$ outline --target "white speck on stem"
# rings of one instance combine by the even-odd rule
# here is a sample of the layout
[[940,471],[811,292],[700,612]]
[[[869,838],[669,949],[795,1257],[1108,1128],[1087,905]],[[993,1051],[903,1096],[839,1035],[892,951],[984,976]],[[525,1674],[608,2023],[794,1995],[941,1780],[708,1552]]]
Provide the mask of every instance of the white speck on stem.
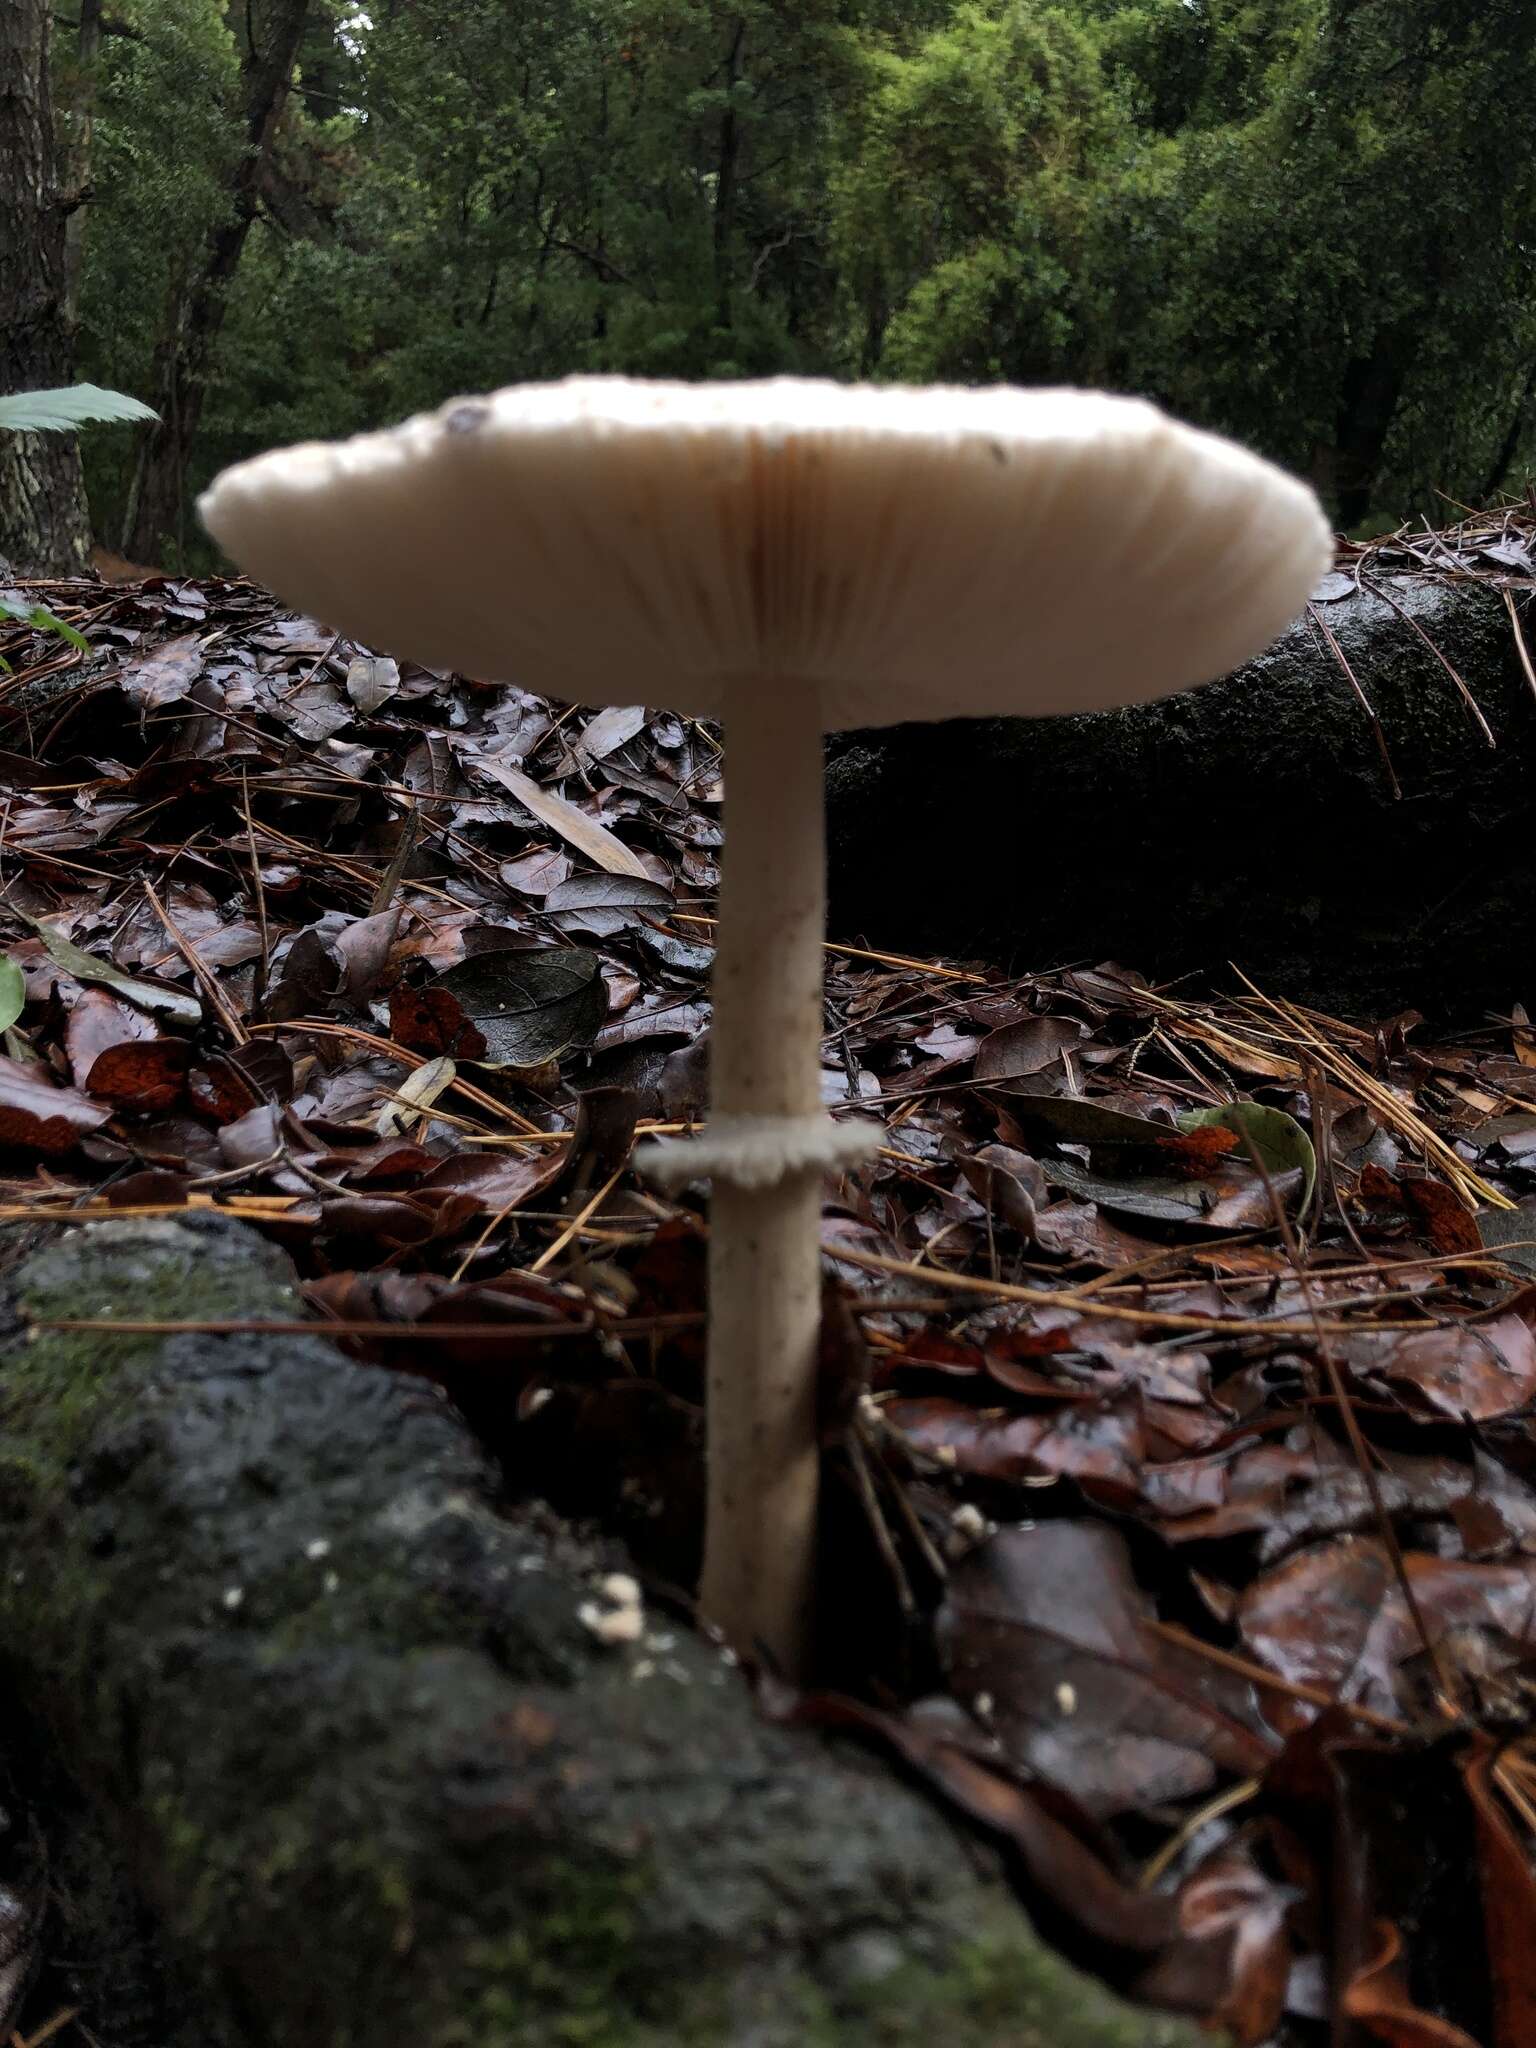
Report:
[[599,1599],[584,1602],[578,1609],[578,1619],[604,1644],[615,1645],[640,1641],[644,1635],[645,1621],[642,1591],[638,1581],[631,1574],[615,1572],[604,1575],[598,1582]]
[[642,1608],[622,1606],[606,1608],[595,1602],[585,1602],[578,1610],[578,1619],[603,1644],[613,1646],[640,1640],[644,1629],[644,1617]]

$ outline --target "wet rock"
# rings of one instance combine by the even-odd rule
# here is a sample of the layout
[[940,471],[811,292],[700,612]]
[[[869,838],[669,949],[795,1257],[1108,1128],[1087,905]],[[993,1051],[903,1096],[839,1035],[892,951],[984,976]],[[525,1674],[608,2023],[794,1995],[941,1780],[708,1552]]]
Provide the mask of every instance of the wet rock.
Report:
[[19,1321],[0,1357],[0,1672],[12,1722],[83,1790],[198,2002],[207,2043],[315,2048],[687,2048],[805,2048],[943,2040],[956,2048],[1188,2048],[1190,2030],[1120,2005],[1042,1949],[976,1846],[867,1755],[765,1725],[730,1667],[701,1639],[649,1608],[640,1634],[592,1625],[635,1599],[612,1575],[623,1565],[535,1508],[501,1512],[495,1480],[459,1418],[422,1382],[349,1363],[321,1340],[275,1333],[115,1335],[25,1329],[28,1320],[111,1315],[168,1322],[283,1319],[297,1307],[284,1260],[239,1225],[208,1217],[89,1226],[21,1261],[10,1278]]
[[[1348,591],[1317,606],[1378,716],[1401,795],[1396,797],[1366,714],[1323,636],[1305,619],[1236,674],[1162,703],[1088,717],[1046,721],[962,721],[846,736],[828,768],[833,934],[899,950],[982,956],[1018,972],[1113,957],[1162,979],[1207,970],[1230,986],[1229,960],[1277,992],[1355,1017],[1411,1006],[1459,1019],[1536,994],[1536,705],[1499,592],[1401,575],[1381,580],[1387,597]],[[1461,675],[1492,733],[1492,748],[1423,633]],[[1084,614],[1115,597],[1088,584]],[[1525,600],[1525,636],[1536,645],[1536,606]]]

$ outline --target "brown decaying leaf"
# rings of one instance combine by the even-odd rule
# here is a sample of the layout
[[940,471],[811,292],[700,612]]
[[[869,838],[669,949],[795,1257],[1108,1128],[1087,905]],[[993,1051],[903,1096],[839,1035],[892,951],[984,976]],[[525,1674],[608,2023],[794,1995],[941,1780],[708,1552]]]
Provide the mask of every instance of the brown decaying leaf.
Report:
[[99,988],[83,989],[69,1011],[64,1040],[72,1076],[78,1087],[85,1087],[95,1062],[108,1048],[135,1041],[155,1042],[161,1035],[152,1017],[143,1011]]
[[[1420,1652],[1420,1640],[1400,1594],[1384,1547],[1373,1538],[1359,1537],[1306,1550],[1259,1581],[1239,1601],[1238,1622],[1244,1639],[1258,1661],[1288,1680],[1313,1686],[1392,1716],[1411,1706],[1401,1692],[1403,1664]],[[1498,1565],[1468,1563],[1410,1552],[1405,1562],[1419,1603],[1433,1634],[1484,1630],[1518,1643],[1528,1638],[1536,1608],[1536,1557]]]
[[473,1060],[482,1059],[486,1051],[486,1039],[465,1015],[458,1001],[445,989],[436,986],[420,989],[402,985],[392,992],[390,1000],[390,1037],[398,1044],[427,1055]]
[[0,1055],[0,1146],[58,1156],[72,1150],[81,1138],[105,1124],[111,1111],[72,1089],[54,1086],[39,1062],[21,1062]]
[[1100,1819],[1210,1792],[1220,1770],[1244,1777],[1267,1764],[1271,1745],[1242,1719],[1249,1712],[1249,1689],[1177,1652],[1145,1627],[1152,1603],[1134,1584],[1124,1543],[1104,1524],[1056,1520],[1033,1528],[1002,1530],[954,1567],[937,1627],[950,1683],[995,1734],[1010,1762],[1067,1792],[1084,1811]]
[[[1347,1026],[1255,992],[1217,1001],[1112,963],[1017,977],[850,945],[828,951],[825,1094],[887,1119],[881,1155],[828,1189],[825,1240],[885,1262],[841,1274],[828,1514],[820,1607],[856,1700],[802,1702],[805,1713],[880,1742],[993,1841],[1039,1923],[1119,1986],[1257,2045],[1300,1985],[1338,1984],[1353,2048],[1524,2048],[1531,2036],[1529,1653],[1536,1602],[1536,1251],[1536,1040],[1525,1017],[1462,1044],[1431,1046],[1414,1018]],[[27,724],[24,672],[0,703],[5,933],[29,999],[0,1064],[0,1130],[14,1215],[227,1207],[287,1248],[323,1318],[409,1330],[409,1339],[342,1338],[353,1354],[445,1385],[517,1484],[616,1530],[657,1578],[687,1587],[699,1552],[706,1239],[691,1210],[662,1204],[625,1169],[635,1123],[690,1121],[707,1103],[708,980],[721,835],[719,747],[694,723],[631,706],[593,716],[423,670],[279,612],[249,584],[90,585],[91,715]],[[1256,1173],[1231,1127],[1178,1120],[1213,1111],[1309,1132],[1327,1168],[1303,1214],[1305,1287],[1272,1205],[1302,1206],[1299,1172]],[[1438,1698],[1323,1367],[1329,1343],[1449,1688]],[[1460,1855],[1459,1913],[1415,1915],[1387,1881],[1413,1855],[1401,1813]],[[1454,1954],[1483,1942],[1497,2034],[1457,1986]],[[1536,539],[1536,514],[1447,544],[1458,562]],[[1372,1709],[1370,1771],[1340,1751],[1360,1730],[1330,1697]],[[399,1104],[421,1062],[443,1062],[421,1105]],[[893,862],[891,940],[899,949],[903,869]],[[38,594],[79,615],[69,585]]]
[[1481,1889],[1493,1996],[1494,2039],[1490,2048],[1523,2048],[1536,2040],[1536,1878],[1529,1843],[1520,1838],[1507,1805],[1500,1801],[1497,1789],[1499,1769],[1518,1768],[1522,1760],[1517,1751],[1501,1758],[1499,1745],[1484,1737],[1470,1751],[1464,1769],[1465,1784],[1475,1812]]
[[1421,2010],[1411,1999],[1403,1970],[1404,1948],[1401,1930],[1387,1920],[1375,1925],[1376,1947],[1367,1965],[1345,1987],[1342,2000],[1344,2013],[1361,2024],[1370,2038],[1391,2048],[1483,2048],[1481,2044],[1455,2024]]

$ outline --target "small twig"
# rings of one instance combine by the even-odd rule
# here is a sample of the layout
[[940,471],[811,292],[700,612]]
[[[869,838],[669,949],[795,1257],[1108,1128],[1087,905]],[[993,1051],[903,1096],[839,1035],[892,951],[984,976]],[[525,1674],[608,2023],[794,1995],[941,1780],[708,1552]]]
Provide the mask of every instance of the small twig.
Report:
[[[1178,1330],[1245,1336],[1311,1336],[1318,1326],[1311,1321],[1280,1318],[1200,1316],[1131,1308],[1082,1295],[1071,1289],[1051,1290],[977,1278],[824,1241],[822,1252],[827,1259],[997,1300],[1017,1301],[1034,1306],[1083,1311],[1094,1316]],[[1382,1319],[1365,1326],[1373,1330],[1423,1331],[1427,1326],[1422,1319]],[[1361,1325],[1340,1322],[1322,1325],[1331,1335],[1359,1335]],[[1374,1305],[1375,1297],[1365,1297],[1362,1306]],[[879,1312],[881,1304],[870,1303],[870,1312]]]
[[35,2034],[25,2039],[18,2031],[11,2035],[12,2048],[43,2048],[43,2044],[54,2038],[64,2027],[79,2017],[81,2008],[73,2007],[60,2010]]
[[[846,957],[871,961],[882,965],[917,971],[940,978],[985,986],[990,978],[981,973],[949,967],[930,961],[827,941],[822,950]],[[711,917],[695,914],[673,913],[673,922],[698,924],[713,927],[718,920]]]
[[250,1042],[250,1035],[245,1026],[228,1003],[214,976],[184,936],[157,895],[151,883],[146,878],[142,885],[147,899],[202,989],[210,1005],[234,1043],[242,1046]]
[[251,812],[248,772],[243,762],[241,772],[242,796],[242,811],[246,827],[253,895],[258,921],[260,952],[253,984],[251,1012],[259,1019],[264,1009],[270,962],[270,937],[260,859],[256,843],[254,820]]
[[1523,631],[1512,591],[1507,586],[1502,589],[1501,594],[1510,622],[1519,660],[1532,693],[1536,696],[1536,670]]
[[[600,1326],[591,1315],[557,1325],[533,1319],[461,1321],[426,1319],[406,1323],[374,1319],[217,1319],[195,1320],[109,1318],[29,1318],[28,1327],[41,1331],[100,1333],[104,1335],[313,1335],[403,1339],[419,1344],[428,1337],[501,1341],[522,1335],[541,1341],[594,1335]],[[663,1330],[697,1327],[704,1323],[706,1313],[690,1311],[601,1323],[602,1332],[621,1337],[640,1336]]]
[[[264,1034],[289,1032],[338,1037],[360,1043],[414,1070],[429,1063],[427,1058],[378,1035],[327,1020],[296,1019],[280,1023],[269,1023],[252,1026],[253,1032]],[[457,1075],[449,1086],[500,1121],[511,1122],[523,1135],[548,1139],[552,1134],[541,1132],[538,1127],[478,1086]]]
[[1336,636],[1323,619],[1316,603],[1309,602],[1307,608],[1308,617],[1321,634],[1347,679],[1371,726],[1377,747],[1394,799],[1401,801],[1403,793],[1394,768],[1380,721],[1356,676]]
[[1485,717],[1461,675],[1419,624],[1398,601],[1383,588],[1373,583],[1362,583],[1357,569],[1356,584],[1388,604],[1409,626],[1445,669],[1462,698],[1464,704],[1483,736],[1489,748],[1496,748],[1497,741]]
[[1285,1249],[1313,1325],[1318,1351],[1402,1598],[1425,1653],[1446,1718],[1457,1719],[1450,1679],[1437,1642],[1433,1639],[1409,1573],[1396,1529],[1387,1508],[1376,1470],[1335,1353],[1322,1322],[1306,1264],[1292,1226],[1260,1150],[1247,1129],[1240,1134],[1255,1171],[1260,1175]]
[[1256,1000],[1299,1035],[1295,1042],[1310,1049],[1368,1105],[1385,1125],[1407,1137],[1438,1163],[1445,1175],[1471,1208],[1475,1199],[1501,1209],[1513,1209],[1517,1204],[1486,1180],[1466,1167],[1452,1149],[1387,1089],[1344,1053],[1328,1043],[1310,1023],[1302,1009],[1266,996],[1234,961],[1228,964]]
[[1240,1806],[1249,1803],[1262,1789],[1263,1779],[1250,1777],[1226,1788],[1209,1799],[1187,1819],[1141,1870],[1137,1879],[1138,1890],[1151,1890],[1186,1847],[1203,1828]]
[[369,916],[380,915],[388,909],[400,885],[405,869],[415,845],[420,825],[420,812],[413,807],[406,812],[395,851],[379,882],[369,906]]
[[1256,1686],[1303,1701],[1324,1710],[1336,1709],[1358,1722],[1399,1738],[1410,1733],[1406,1722],[1330,1693],[1324,1688],[1284,1678],[1253,1661],[1208,1643],[1174,1624],[1148,1619],[1141,1625],[1170,1642],[1250,1681]]
[[621,1179],[626,1168],[623,1164],[609,1176],[602,1186],[582,1207],[563,1230],[527,1268],[528,1273],[538,1274],[575,1238]]

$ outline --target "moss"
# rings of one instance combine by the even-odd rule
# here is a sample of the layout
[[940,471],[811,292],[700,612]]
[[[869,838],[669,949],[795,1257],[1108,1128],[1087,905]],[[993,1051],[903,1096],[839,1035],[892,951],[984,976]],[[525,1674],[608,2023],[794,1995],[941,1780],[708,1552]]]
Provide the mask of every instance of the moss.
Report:
[[907,1963],[867,1988],[846,1995],[837,2013],[807,2035],[807,2048],[909,2048],[941,2038],[947,2048],[1196,2048],[1219,2048],[1215,2038],[1181,2021],[1127,2006],[1035,1941],[1012,1910],[994,1914],[994,1923],[961,1944],[941,1967]]
[[[27,1262],[19,1307],[30,1323],[89,1316],[164,1322],[258,1320],[296,1313],[296,1296],[286,1282],[279,1256],[254,1241],[234,1257],[220,1256],[219,1232],[199,1233],[194,1222],[177,1226],[187,1233],[178,1251],[171,1239],[159,1256],[145,1256],[142,1246],[118,1248],[110,1225],[93,1230],[93,1288],[88,1299],[82,1299],[78,1249],[67,1239]],[[84,1439],[114,1406],[128,1411],[139,1396],[137,1368],[155,1357],[165,1340],[156,1334],[36,1330],[31,1342],[8,1352],[0,1388],[0,1406],[8,1425],[7,1459],[22,1481],[38,1491],[61,1485]]]
[[545,1909],[531,1927],[476,1946],[475,1961],[488,1987],[473,2012],[456,2015],[428,2038],[432,2048],[711,2048],[746,2040],[771,2048],[913,2048],[940,2038],[947,2048],[1220,2048],[1217,2039],[1184,2022],[1127,2006],[1034,1941],[1013,1909],[1000,1903],[989,1924],[942,1959],[908,1960],[863,1987],[828,1989],[810,1964],[797,1965],[733,2002],[729,1989],[680,1965],[663,2009],[657,2009],[655,1968],[645,1971],[647,2010],[635,2007],[637,1908],[646,1887],[642,1874],[566,1869]]
[[474,2011],[452,2015],[427,2037],[431,2048],[605,2048],[640,2048],[641,2043],[690,2040],[669,2017],[663,2032],[634,2014],[640,1934],[638,1909],[651,1879],[642,1867],[584,1866],[557,1857],[541,1869],[534,1893],[538,1909],[501,1935],[472,1943],[465,1958],[484,1987]]
[[[319,1340],[258,1335],[94,1338],[59,1332],[0,1355],[0,1440],[24,1502],[8,1524],[0,1597],[0,1657],[110,1816],[178,1954],[242,2040],[369,2048],[408,2036],[431,2048],[924,2048],[928,2033],[967,2048],[1163,2048],[1186,2035],[1117,2005],[1035,1945],[1017,1908],[979,1873],[950,1828],[871,1760],[766,1726],[709,1647],[680,1631],[663,1676],[638,1686],[626,1657],[600,1651],[576,1618],[599,1558],[545,1515],[496,1513],[494,1479],[458,1419],[416,1383],[349,1364]],[[172,1320],[281,1317],[292,1302],[280,1260],[238,1229],[129,1224],[91,1228],[27,1261],[15,1284],[32,1315],[125,1314]]]

